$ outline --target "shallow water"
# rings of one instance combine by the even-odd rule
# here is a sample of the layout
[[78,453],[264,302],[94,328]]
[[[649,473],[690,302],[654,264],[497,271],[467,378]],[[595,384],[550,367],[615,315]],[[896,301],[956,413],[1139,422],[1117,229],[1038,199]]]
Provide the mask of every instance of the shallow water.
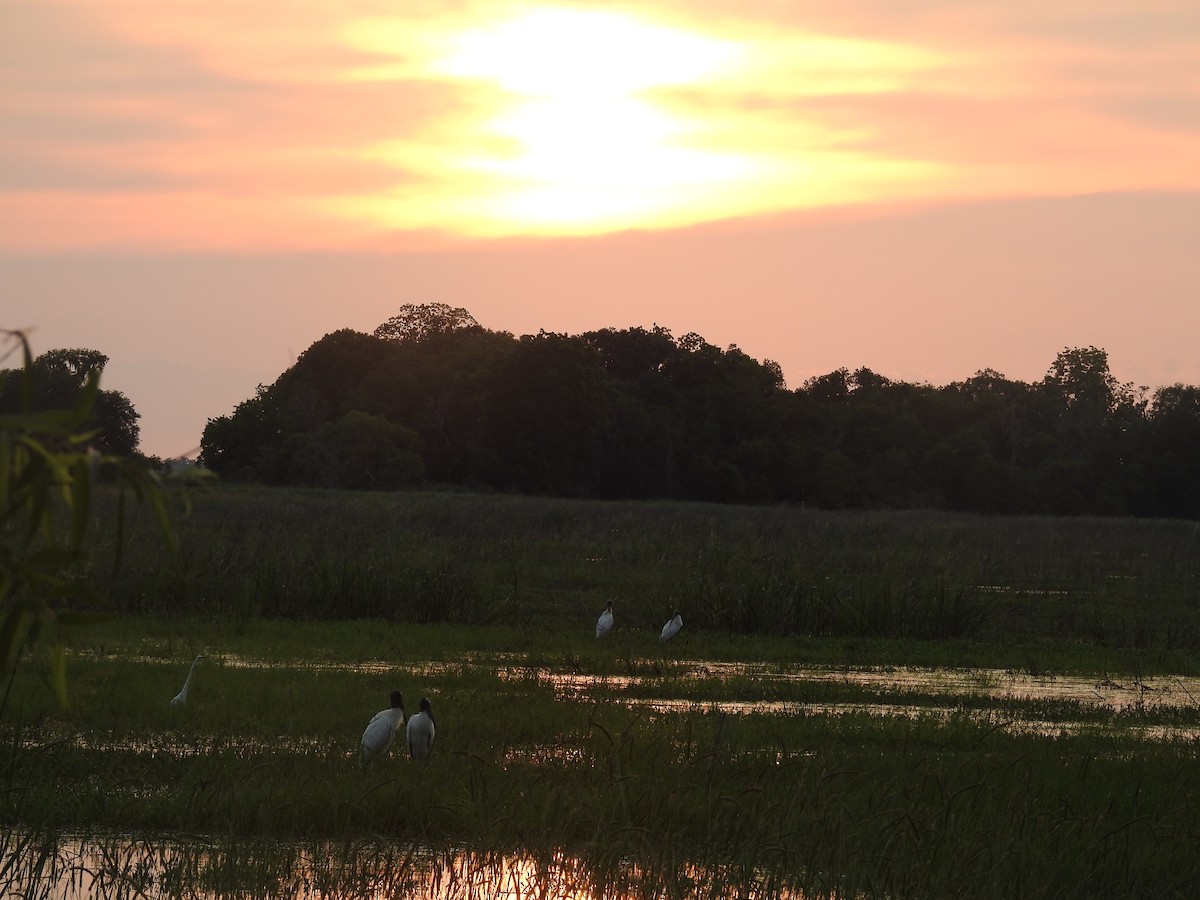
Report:
[[[1088,733],[1101,733],[1109,726],[1105,723],[1016,717],[1008,712],[996,710],[969,710],[953,707],[940,707],[905,704],[799,703],[792,701],[755,701],[751,703],[728,701],[661,700],[633,698],[626,702],[662,713],[711,712],[727,715],[757,714],[846,716],[859,715],[916,719],[927,718],[967,720],[979,725],[1013,733],[1034,734],[1049,737],[1063,737]],[[1190,741],[1200,739],[1200,727],[1180,727],[1160,725],[1122,724],[1122,736],[1145,740],[1168,741]]]
[[[1118,681],[1088,677],[1029,673],[1003,669],[965,668],[786,666],[765,663],[674,660],[666,665],[655,659],[633,660],[632,669],[654,674],[592,675],[524,664],[519,657],[500,656],[449,662],[406,664],[371,662],[349,665],[304,662],[272,663],[227,654],[212,658],[220,665],[238,668],[276,667],[378,673],[390,672],[409,677],[427,677],[475,669],[508,680],[532,681],[549,686],[561,699],[578,701],[619,696],[620,702],[664,714],[708,712],[730,715],[870,715],[886,717],[957,717],[1009,731],[1054,736],[1103,732],[1094,715],[1076,720],[1028,718],[1003,710],[911,702],[912,695],[961,696],[979,700],[1074,703],[1085,709],[1123,717],[1122,734],[1155,741],[1200,740],[1200,727],[1175,727],[1130,721],[1131,714],[1172,710],[1200,710],[1200,678],[1163,677]],[[875,702],[836,703],[777,700],[703,699],[653,696],[654,685],[693,679],[743,680],[762,683],[839,683],[879,691]],[[186,754],[190,748],[178,747],[172,751]]]
[[[839,715],[850,712],[894,716],[965,716],[989,724],[1012,721],[1013,713],[984,709],[977,710],[908,702],[911,695],[957,696],[998,700],[1066,702],[1114,714],[1175,708],[1196,709],[1200,706],[1200,679],[1176,677],[1125,682],[1070,676],[1047,676],[993,669],[845,668],[798,666],[781,670],[778,666],[744,663],[717,663],[694,661],[671,671],[670,680],[694,678],[743,679],[760,682],[834,682],[879,690],[877,702],[839,703],[731,699],[713,700],[622,696],[621,702],[667,712],[710,710],[726,714]],[[596,676],[559,672],[548,669],[524,670],[507,676],[529,678],[549,684],[563,698],[585,699],[601,689],[619,692],[663,681],[663,676],[621,675]],[[1094,719],[1084,722],[1010,722],[1011,727],[1038,733],[1074,732],[1096,727]],[[1196,729],[1144,728],[1146,737],[1166,738],[1195,737]]]
[[[615,702],[662,715],[862,716],[953,719],[1003,731],[1053,737],[1104,732],[1114,726],[1098,710],[1119,721],[1121,737],[1153,741],[1200,742],[1200,729],[1138,723],[1137,711],[1193,710],[1200,706],[1200,679],[1163,678],[1123,682],[984,669],[851,668],[687,660],[635,660],[629,665],[634,674],[596,676],[522,664],[520,658],[489,658],[410,666],[379,662],[350,666],[302,663],[278,665],[231,655],[211,658],[215,666],[296,668],[423,675],[479,671],[520,682],[541,684],[568,702]],[[421,900],[514,900],[533,897],[545,900],[630,900],[651,896],[786,897],[778,886],[744,885],[724,890],[721,874],[690,869],[671,873],[673,887],[665,890],[662,881],[627,872],[628,883],[599,885],[579,860],[561,857],[541,862],[523,857],[391,847],[269,847],[255,851],[218,849],[208,840],[150,840],[112,835],[84,841],[60,841],[49,855],[32,846],[17,854],[0,852],[0,895],[39,900],[81,900],[92,897],[189,897],[212,900],[229,897],[364,898],[412,897]],[[871,700],[851,703],[727,698],[742,682],[769,696],[768,684],[841,683],[864,688]],[[233,739],[181,741],[167,734],[134,743],[75,735],[64,739],[103,751],[129,750],[188,757],[240,745]],[[532,760],[570,767],[594,765],[587,751],[575,745],[510,748],[500,764],[526,765]],[[722,699],[666,697],[672,684],[706,680],[721,684]],[[1023,716],[1001,707],[1001,700],[1065,702],[1060,720],[1033,713]],[[343,753],[326,740],[289,739],[289,745],[315,755]],[[921,702],[922,697],[971,697],[972,704]],[[177,660],[146,658],[142,661],[183,668]],[[1073,720],[1070,704],[1079,704],[1080,715]]]
[[[665,679],[684,680],[694,677],[729,679],[742,678],[765,682],[834,682],[877,688],[882,692],[915,692],[931,694],[980,696],[1001,699],[1089,702],[1116,712],[1174,706],[1200,709],[1200,678],[1163,677],[1115,681],[1090,677],[1036,674],[1004,669],[967,668],[873,667],[855,668],[798,665],[785,667],[766,663],[675,660],[662,675],[588,675],[525,665],[516,658],[499,657],[451,662],[423,662],[407,665],[381,661],[347,664],[302,661],[272,662],[228,654],[211,655],[210,661],[220,666],[235,668],[265,668],[352,672],[362,674],[396,674],[414,677],[442,675],[474,669],[508,679],[534,679],[552,685],[563,698],[580,697],[599,689],[624,689]],[[180,667],[180,661],[148,656],[126,657],[132,661]],[[634,660],[634,668],[649,671],[662,664],[655,659]],[[769,711],[774,704],[755,704],[754,711]]]
[[196,900],[266,897],[312,900],[331,897],[366,900],[399,897],[428,900],[636,900],[647,897],[700,895],[720,900],[776,897],[785,900],[803,900],[804,894],[767,881],[732,884],[721,874],[686,865],[673,872],[650,875],[628,866],[620,867],[620,883],[602,883],[580,860],[558,853],[548,859],[457,850],[433,852],[426,848],[374,844],[259,847],[255,849],[213,847],[204,841],[170,837],[148,839],[119,836],[37,838],[7,834],[0,849],[7,863],[0,872],[0,896],[37,900],[87,900],[91,898],[190,898]]

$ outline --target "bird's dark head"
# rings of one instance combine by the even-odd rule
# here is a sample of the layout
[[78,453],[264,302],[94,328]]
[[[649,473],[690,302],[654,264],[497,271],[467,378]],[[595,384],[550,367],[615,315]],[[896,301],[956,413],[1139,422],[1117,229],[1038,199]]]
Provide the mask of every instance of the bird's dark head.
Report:
[[397,690],[393,690],[390,695],[390,700],[392,708],[403,708],[403,701],[401,692]]
[[432,706],[430,701],[427,697],[422,697],[419,704],[421,712],[432,713]]

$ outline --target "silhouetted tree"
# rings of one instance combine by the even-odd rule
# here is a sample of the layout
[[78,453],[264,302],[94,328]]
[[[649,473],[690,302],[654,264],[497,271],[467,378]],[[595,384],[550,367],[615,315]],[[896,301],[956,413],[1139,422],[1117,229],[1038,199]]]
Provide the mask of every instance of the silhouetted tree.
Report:
[[[55,349],[44,353],[34,359],[29,373],[30,407],[34,411],[68,408],[92,375],[102,373],[110,359],[101,352],[88,349]],[[139,416],[130,400],[122,392],[100,389],[92,405],[86,423],[86,430],[94,434],[93,441],[97,449],[103,453],[126,457],[136,456],[140,437]],[[20,408],[20,371],[0,370],[0,412],[13,413]]]
[[292,436],[291,481],[316,487],[358,489],[393,489],[417,483],[423,474],[423,463],[417,449],[417,435],[412,430],[393,423],[382,417],[351,410],[335,422],[323,422],[315,431]]
[[1200,519],[1200,387],[1176,384],[1159,388],[1154,394],[1149,407],[1146,464],[1146,476],[1152,499],[1147,507],[1137,512]]
[[[372,336],[344,329],[324,337],[303,353],[294,366],[228,415],[209,421],[202,443],[202,462],[222,474],[279,484],[392,489],[420,482],[578,497],[627,498],[671,497],[729,502],[802,502],[824,507],[938,507],[986,512],[1200,514],[1200,476],[1189,460],[1200,430],[1200,390],[1180,385],[1158,391],[1149,409],[1143,390],[1113,378],[1105,351],[1092,347],[1063,350],[1039,382],[1026,385],[988,369],[943,388],[892,380],[866,367],[836,369],[789,392],[777,363],[753,359],[733,344],[723,351],[693,332],[676,339],[666,328],[601,329],[576,336],[544,332],[519,338],[480,328],[467,311],[432,304],[407,307]],[[68,356],[54,365],[69,376],[96,361]]]
[[1051,454],[1039,465],[1040,495],[1050,500],[1051,512],[1119,513],[1128,511],[1141,484],[1140,462],[1131,455],[1139,436],[1128,431],[1140,432],[1146,404],[1141,392],[1131,384],[1121,384],[1110,372],[1106,351],[1093,347],[1064,349],[1057,356],[1043,380],[1042,389],[1052,405],[1057,422],[1055,434],[1059,442],[1057,452]]
[[495,484],[504,488],[536,493],[578,496],[595,496],[618,394],[601,365],[599,353],[580,338],[543,332],[523,338],[497,368],[490,402],[487,444],[496,461]]
[[437,483],[487,486],[489,474],[496,469],[493,453],[484,445],[498,366],[514,351],[517,341],[508,332],[493,332],[478,327],[432,332],[419,340],[388,342],[388,351],[373,370],[367,373],[359,387],[363,409],[412,428],[418,435],[426,476]]
[[239,404],[231,415],[209,419],[201,437],[201,448],[198,461],[202,466],[226,478],[236,481],[259,481],[276,484],[287,479],[280,478],[278,463],[287,431],[286,423],[278,413],[275,392],[263,385],[259,385],[255,396]]
[[478,323],[467,310],[442,303],[406,304],[400,307],[399,312],[375,329],[374,335],[385,340],[420,341],[432,335],[470,328],[479,328]]

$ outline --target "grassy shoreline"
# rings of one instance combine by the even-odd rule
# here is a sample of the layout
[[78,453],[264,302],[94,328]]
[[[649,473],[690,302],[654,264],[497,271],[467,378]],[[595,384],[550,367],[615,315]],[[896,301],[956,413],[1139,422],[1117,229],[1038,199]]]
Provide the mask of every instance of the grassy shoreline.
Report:
[[[137,521],[108,617],[69,636],[70,709],[56,708],[36,657],[20,667],[0,719],[0,819],[8,829],[66,830],[103,841],[113,834],[196,835],[195,853],[253,845],[269,871],[286,869],[297,841],[363,849],[380,867],[397,847],[570,857],[586,870],[598,894],[639,871],[647,881],[629,896],[687,896],[696,871],[713,872],[732,895],[763,878],[813,897],[1186,896],[1200,878],[1196,695],[1116,713],[1090,701],[994,696],[985,676],[957,693],[775,674],[802,666],[970,668],[1127,681],[1195,674],[1197,528],[1190,522],[994,519],[937,514],[843,514],[656,504],[601,504],[460,495],[366,495],[223,488],[198,494],[176,559],[157,549]],[[410,707],[430,695],[439,714],[439,738],[428,770],[393,755],[365,773],[355,764],[358,734],[396,686]],[[592,627],[607,598],[617,598],[617,630],[596,642]],[[169,706],[195,653],[205,654],[186,706]],[[656,633],[675,604],[684,612],[684,632],[664,647]],[[757,663],[752,669],[698,670],[695,661]],[[681,701],[669,711],[644,705],[654,697]],[[1024,720],[1051,723],[1047,730],[1010,727]]]
[[[17,679],[4,729],[4,822],[79,834],[204,835],[195,850],[253,844],[270,870],[299,843],[431,848],[445,854],[466,847],[483,854],[567,853],[603,884],[616,884],[632,862],[662,883],[695,868],[769,878],[823,897],[822,888],[867,896],[954,896],[968,889],[973,896],[1035,896],[1043,884],[1052,896],[1136,896],[1149,885],[1180,897],[1187,879],[1200,877],[1194,846],[1200,813],[1188,800],[1200,786],[1194,738],[1146,740],[1143,726],[1200,730],[1200,708],[1194,703],[1117,715],[1086,704],[989,700],[981,689],[937,699],[911,689],[778,679],[781,663],[758,667],[765,675],[690,676],[693,654],[631,657],[618,641],[581,643],[567,654],[531,642],[529,654],[507,648],[514,630],[378,623],[256,623],[230,631],[213,622],[184,640],[181,621],[139,617],[110,622],[70,654],[73,707],[59,711],[32,665]],[[422,693],[434,698],[441,728],[434,762],[427,770],[408,762],[399,749],[364,774],[355,763],[357,736],[392,686],[403,690],[410,707]],[[1004,726],[1023,717],[1085,723],[1079,732],[1028,733]],[[168,705],[194,651],[206,652],[185,708]],[[556,691],[555,674],[591,677],[590,690],[575,696]],[[638,705],[646,694],[695,701],[669,714]],[[385,654],[402,634],[429,652]],[[272,666],[223,658],[259,647]],[[743,712],[724,715],[709,701],[736,697]],[[862,703],[867,709],[821,712],[825,702]],[[906,718],[887,710],[919,703],[928,711]],[[1000,717],[981,722],[973,714],[983,707]],[[766,705],[782,699],[789,711],[767,712]]]

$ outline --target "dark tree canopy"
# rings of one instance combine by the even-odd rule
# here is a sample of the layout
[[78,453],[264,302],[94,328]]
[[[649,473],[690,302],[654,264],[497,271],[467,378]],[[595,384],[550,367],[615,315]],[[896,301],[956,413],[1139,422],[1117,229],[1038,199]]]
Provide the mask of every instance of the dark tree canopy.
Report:
[[[88,349],[55,349],[43,353],[34,359],[29,373],[30,409],[43,410],[70,408],[84,385],[93,373],[102,373],[109,360],[103,353]],[[101,389],[97,396],[86,421],[87,428],[95,432],[94,443],[100,452],[128,458],[137,454],[140,431],[138,421],[140,417],[127,397],[121,392]],[[15,413],[21,408],[21,372],[17,370],[0,370],[0,413]]]
[[1041,380],[1027,385],[988,368],[947,387],[894,381],[866,367],[837,369],[789,391],[777,362],[755,360],[734,345],[722,350],[693,332],[677,338],[664,328],[607,328],[578,335],[542,333],[520,337],[481,328],[467,311],[436,304],[406,307],[372,336],[342,329],[318,341],[280,378],[204,429],[201,462],[229,479],[379,490],[426,484],[574,497],[691,499],[724,502],[805,503],[827,508],[943,508],[983,512],[1200,516],[1200,389],[1176,384],[1153,393],[1116,381],[1100,348],[1064,348]]
[[420,341],[434,334],[479,327],[478,323],[466,309],[454,307],[442,303],[430,304],[404,304],[397,314],[375,329],[374,336],[391,340]]

